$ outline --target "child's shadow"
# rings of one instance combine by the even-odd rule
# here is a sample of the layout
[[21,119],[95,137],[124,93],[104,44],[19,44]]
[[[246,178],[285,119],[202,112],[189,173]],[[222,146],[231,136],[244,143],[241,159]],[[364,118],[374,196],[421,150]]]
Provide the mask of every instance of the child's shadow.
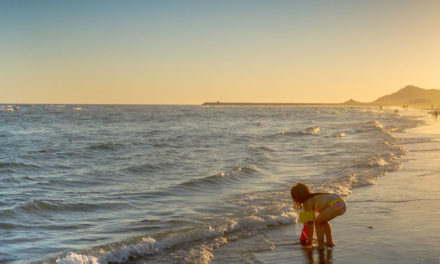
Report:
[[[332,249],[325,249],[309,248],[305,248],[304,246],[303,251],[305,256],[309,264],[319,263],[320,264],[324,263],[327,264],[331,264],[332,262]],[[316,262],[314,261],[317,257],[316,255],[318,255],[318,260],[320,261]]]

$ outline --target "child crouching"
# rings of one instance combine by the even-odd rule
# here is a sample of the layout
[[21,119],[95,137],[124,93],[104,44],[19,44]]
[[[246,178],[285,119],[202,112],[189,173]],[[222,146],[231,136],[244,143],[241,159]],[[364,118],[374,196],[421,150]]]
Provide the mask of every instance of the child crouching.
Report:
[[[312,193],[309,187],[301,183],[299,183],[291,188],[291,194],[296,210],[302,209],[299,215],[300,221],[307,225],[309,235],[306,245],[311,246],[313,241],[313,235],[316,228],[316,232],[318,241],[318,248],[324,248],[324,235],[326,240],[325,245],[329,247],[335,246],[332,237],[331,224],[328,222],[337,216],[344,214],[347,208],[344,200],[338,194],[324,193]],[[315,217],[315,212],[319,213],[317,217]]]

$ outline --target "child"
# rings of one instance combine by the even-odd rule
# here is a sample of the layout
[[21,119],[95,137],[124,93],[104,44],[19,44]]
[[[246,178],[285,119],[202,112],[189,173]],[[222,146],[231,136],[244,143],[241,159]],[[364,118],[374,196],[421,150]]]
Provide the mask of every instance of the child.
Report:
[[[300,212],[300,221],[307,225],[309,234],[307,243],[308,247],[312,245],[314,230],[315,227],[318,240],[318,248],[323,249],[324,247],[324,234],[326,238],[326,246],[331,247],[335,246],[332,238],[331,227],[329,221],[336,217],[345,213],[346,209],[346,203],[339,195],[328,193],[312,193],[309,187],[301,183],[299,183],[291,188],[291,195],[296,209],[303,209],[305,210]],[[315,219],[315,212],[319,212],[319,214]]]

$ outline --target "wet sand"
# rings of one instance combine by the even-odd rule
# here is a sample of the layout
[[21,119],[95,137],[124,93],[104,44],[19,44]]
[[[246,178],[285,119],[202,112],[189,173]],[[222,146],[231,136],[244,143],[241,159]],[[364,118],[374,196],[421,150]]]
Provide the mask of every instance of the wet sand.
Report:
[[[434,120],[431,125],[411,130],[396,136],[403,137],[402,145],[409,153],[402,158],[402,168],[379,179],[377,185],[355,189],[352,194],[347,197],[348,211],[342,216],[338,217],[331,222],[333,229],[333,235],[337,246],[332,249],[321,251],[314,249],[304,249],[298,242],[302,225],[288,225],[268,230],[257,237],[251,237],[232,242],[214,251],[213,263],[436,263],[440,263],[440,132],[440,122]],[[436,138],[438,141],[427,143],[422,139],[427,137]]]

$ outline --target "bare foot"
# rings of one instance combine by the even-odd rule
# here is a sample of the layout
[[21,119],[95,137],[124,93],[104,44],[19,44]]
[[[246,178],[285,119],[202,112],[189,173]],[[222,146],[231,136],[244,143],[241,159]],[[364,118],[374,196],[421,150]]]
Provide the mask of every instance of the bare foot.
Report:
[[325,249],[324,245],[318,245],[317,248],[319,250],[324,250]]
[[326,242],[326,246],[331,248],[332,247],[336,246],[336,244],[332,241],[328,241],[330,242]]
[[313,241],[309,241],[303,245],[304,247],[308,248],[313,247]]

